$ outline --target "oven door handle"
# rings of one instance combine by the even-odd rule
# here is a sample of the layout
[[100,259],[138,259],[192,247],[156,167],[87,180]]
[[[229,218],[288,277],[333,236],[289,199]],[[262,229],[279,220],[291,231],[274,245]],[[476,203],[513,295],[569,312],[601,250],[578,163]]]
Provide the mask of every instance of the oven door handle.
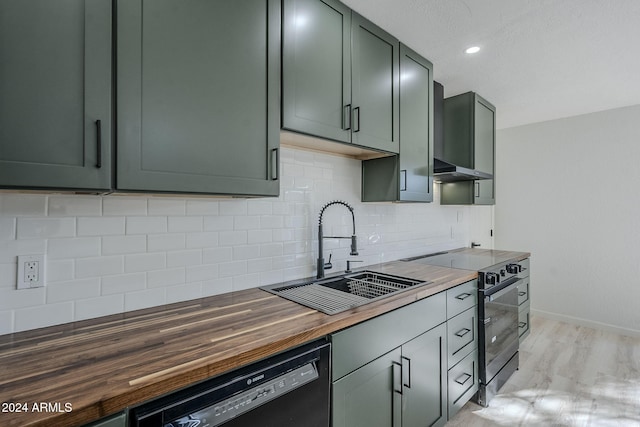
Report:
[[520,279],[515,276],[505,281],[486,290],[481,290],[484,294],[485,299],[489,299],[491,301],[498,298],[508,292],[513,290],[509,288],[520,280]]

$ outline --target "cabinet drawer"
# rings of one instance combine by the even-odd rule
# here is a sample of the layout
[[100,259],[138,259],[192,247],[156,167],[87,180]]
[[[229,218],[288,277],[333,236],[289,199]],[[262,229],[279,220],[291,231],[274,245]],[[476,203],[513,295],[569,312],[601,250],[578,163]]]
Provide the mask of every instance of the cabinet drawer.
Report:
[[451,318],[476,305],[477,303],[477,281],[474,280],[447,290],[447,318]]
[[530,281],[529,277],[525,277],[527,278],[520,279],[520,280],[517,286],[518,294],[518,305],[521,306],[527,302],[529,301],[529,281]]
[[475,306],[447,321],[447,328],[448,366],[451,367],[455,365],[471,351],[477,348],[477,311]]
[[529,277],[530,267],[530,260],[528,257],[527,259],[517,262],[522,266],[522,270],[518,275],[518,277],[521,278]]
[[527,304],[519,309],[519,315],[518,323],[519,337],[520,344],[526,336],[528,336],[530,332],[530,308],[529,304]]
[[449,419],[451,419],[473,395],[478,389],[478,368],[477,351],[474,351],[469,354],[459,363],[448,371],[448,403]]
[[346,329],[331,335],[332,345],[332,377],[334,381],[375,359],[421,334],[446,321],[446,298],[443,292],[413,303]]

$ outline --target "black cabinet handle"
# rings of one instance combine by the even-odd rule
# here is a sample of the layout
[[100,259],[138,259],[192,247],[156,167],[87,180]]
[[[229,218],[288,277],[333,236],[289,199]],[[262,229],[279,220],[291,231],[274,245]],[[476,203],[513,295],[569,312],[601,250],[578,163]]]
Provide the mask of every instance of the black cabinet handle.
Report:
[[274,148],[271,153],[271,180],[278,180],[278,176],[279,154],[279,148]]
[[469,293],[464,293],[454,297],[457,299],[461,300],[461,301],[466,299],[467,298],[471,296],[471,294]]
[[353,109],[354,114],[356,117],[356,118],[355,122],[357,126],[355,126],[353,132],[359,132],[360,130],[360,107],[357,107]]
[[525,296],[526,294],[526,292],[521,292],[523,291],[519,292],[518,291],[518,296]]
[[[465,373],[464,373],[454,380],[456,381],[455,382],[461,385],[464,385],[472,376],[472,375]],[[462,379],[463,378],[465,379]]]
[[526,327],[527,325],[527,323],[525,322],[519,322],[518,326],[520,327],[518,328],[522,328],[521,329]]
[[[402,364],[402,383],[404,387],[411,388],[411,359],[404,356],[401,356]],[[405,366],[405,361],[406,363],[406,369]]]
[[475,184],[475,197],[480,197],[480,183],[476,181]]
[[96,135],[97,151],[97,155],[96,168],[101,168],[102,166],[102,147],[101,126],[101,120],[96,120],[95,125],[96,123]]
[[400,177],[401,179],[400,191],[407,191],[407,170],[402,170],[400,171],[401,175]]
[[343,112],[343,130],[350,130],[352,126],[352,108],[351,104],[348,104],[344,107]]
[[[403,394],[402,383],[402,367],[401,363],[394,361],[392,361],[393,367],[393,388],[394,392],[399,394],[401,395]],[[400,373],[398,374],[397,372],[399,369]]]
[[454,334],[459,337],[463,337],[470,332],[471,332],[471,330],[467,328],[464,328]]

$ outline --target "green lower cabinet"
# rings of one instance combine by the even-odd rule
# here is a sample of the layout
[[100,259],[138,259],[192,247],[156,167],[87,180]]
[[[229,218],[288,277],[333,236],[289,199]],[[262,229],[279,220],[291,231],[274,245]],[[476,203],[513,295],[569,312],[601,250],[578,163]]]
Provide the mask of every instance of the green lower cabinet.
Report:
[[398,375],[401,358],[401,350],[399,348],[382,356],[333,383],[332,388],[333,402],[332,427],[388,427],[401,425],[401,395],[394,391],[394,378],[398,383]]
[[522,305],[519,310],[518,328],[519,332],[519,343],[521,344],[526,337],[530,334],[530,307],[529,303],[527,303]]
[[440,426],[445,424],[447,420],[446,398],[447,388],[446,324],[442,324],[403,345],[402,350],[401,372],[402,376],[402,427],[415,427]]
[[478,390],[479,386],[478,371],[478,356],[477,349],[467,355],[463,360],[449,370],[448,375],[448,418],[451,419]]
[[127,427],[127,420],[126,413],[120,413],[88,424],[83,427]]

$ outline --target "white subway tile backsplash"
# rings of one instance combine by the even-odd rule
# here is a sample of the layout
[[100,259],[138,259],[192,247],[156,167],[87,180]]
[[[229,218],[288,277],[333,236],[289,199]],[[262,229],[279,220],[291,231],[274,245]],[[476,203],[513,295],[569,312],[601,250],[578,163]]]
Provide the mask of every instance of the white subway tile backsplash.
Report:
[[127,217],[126,224],[126,235],[139,234],[167,233],[168,223],[167,217],[160,216],[152,217]]
[[219,215],[219,201],[203,200],[186,200],[186,215],[197,215],[201,216],[212,215]]
[[104,295],[119,294],[146,289],[147,277],[145,273],[141,272],[142,273],[123,274],[103,277],[101,283],[101,294]]
[[227,246],[242,245],[248,243],[248,235],[247,231],[221,231],[219,234],[219,245],[223,246]]
[[219,268],[218,264],[207,264],[205,265],[199,265],[186,267],[186,282],[201,282],[201,281],[214,279],[218,277],[218,272]]
[[203,250],[203,264],[209,264],[233,261],[233,247],[219,247],[217,248],[209,248]]
[[186,245],[186,235],[182,233],[174,233],[172,234],[151,234],[147,236],[147,250],[150,252],[167,251],[174,250],[185,249]]
[[75,267],[75,263],[73,259],[54,260],[49,257],[47,261],[46,269],[47,281],[50,284],[61,281],[68,281],[74,278]]
[[150,288],[164,287],[172,285],[177,285],[186,282],[186,270],[184,266],[179,268],[167,269],[151,271],[147,272],[147,286]]
[[48,203],[48,216],[100,216],[102,213],[102,198],[95,196],[76,197],[70,196],[49,196]]
[[166,303],[166,288],[156,288],[154,289],[149,289],[141,291],[127,293],[124,295],[125,301],[125,311],[130,311],[162,305]]
[[168,230],[170,233],[177,232],[201,232],[203,229],[203,217],[193,216],[195,217],[168,217]]
[[0,266],[0,288],[14,288],[16,285],[17,271],[17,267],[16,263],[2,263]]
[[117,294],[115,295],[101,296],[101,297],[78,300],[75,304],[75,320],[83,320],[120,313],[124,311],[124,294]]
[[77,259],[75,263],[75,278],[98,277],[109,275],[119,274],[124,272],[124,261],[122,256],[104,256],[102,257]]
[[234,216],[205,216],[204,219],[204,231],[218,231],[233,230],[234,222]]
[[147,198],[140,198],[132,196],[119,196],[115,195],[113,196],[107,196],[103,198],[103,215],[108,216],[120,216],[143,215],[147,214]]
[[6,311],[0,311],[0,335],[8,334],[14,332],[14,321],[13,323],[14,311],[12,310],[8,310]]
[[39,288],[19,290],[0,288],[0,311],[28,307],[45,305],[46,299],[46,287]]
[[76,231],[76,222],[75,218],[18,218],[17,223],[17,239],[40,238],[65,237],[75,236]]
[[73,258],[96,257],[101,255],[101,239],[98,237],[79,237],[77,238],[61,238],[49,239],[47,253],[49,259],[68,259]]
[[219,238],[218,232],[199,232],[195,233],[188,233],[186,237],[186,249],[205,248],[209,248],[218,246]]
[[123,235],[125,232],[125,217],[77,217],[77,236],[96,236]]
[[16,238],[16,229],[15,225],[16,223],[16,219],[12,217],[0,217],[0,241],[5,240],[12,240]]
[[180,267],[197,265],[202,264],[202,250],[182,250],[184,251],[167,252],[167,267]]
[[162,269],[166,267],[166,261],[167,255],[164,253],[150,253],[146,254],[133,254],[125,256],[125,272],[129,273],[134,272],[142,272]]
[[18,255],[42,254],[46,253],[47,240],[42,239],[29,239],[25,240],[16,240],[0,241],[0,263],[16,263]]
[[[43,195],[0,194],[0,334],[73,320],[79,320],[295,279],[314,276],[317,253],[316,225],[320,208],[331,200],[342,199],[354,205],[360,256],[365,265],[465,245],[469,235],[469,208],[438,206],[438,188],[434,204],[366,204],[360,202],[360,161],[346,158],[281,147],[281,192],[278,198],[252,199],[219,199],[141,196]],[[47,288],[15,291],[16,255],[40,253],[48,255]],[[345,209],[329,209],[324,216],[325,234],[351,235],[351,217]],[[343,270],[349,253],[349,240],[325,240],[325,259],[333,253],[334,271]],[[28,318],[37,314],[39,321]]]
[[22,216],[42,216],[47,214],[47,197],[43,195],[31,195],[9,194],[2,194],[0,197],[0,215],[9,217]]
[[185,301],[191,300],[202,297],[202,284],[199,282],[195,283],[189,283],[176,286],[166,287],[166,304]]
[[100,278],[91,278],[89,279],[75,280],[63,282],[59,282],[50,284],[46,287],[47,292],[46,299],[47,304],[69,301],[100,296]]
[[149,198],[148,200],[147,215],[186,215],[186,200],[182,199],[166,198]]
[[73,316],[74,312],[74,302],[61,302],[63,303],[49,304],[36,307],[23,308],[15,310],[14,326],[15,332],[25,331],[42,327],[70,322],[74,320]]
[[102,254],[105,255],[130,254],[143,253],[147,251],[147,236],[143,235],[135,235],[131,236],[108,236],[102,237]]

